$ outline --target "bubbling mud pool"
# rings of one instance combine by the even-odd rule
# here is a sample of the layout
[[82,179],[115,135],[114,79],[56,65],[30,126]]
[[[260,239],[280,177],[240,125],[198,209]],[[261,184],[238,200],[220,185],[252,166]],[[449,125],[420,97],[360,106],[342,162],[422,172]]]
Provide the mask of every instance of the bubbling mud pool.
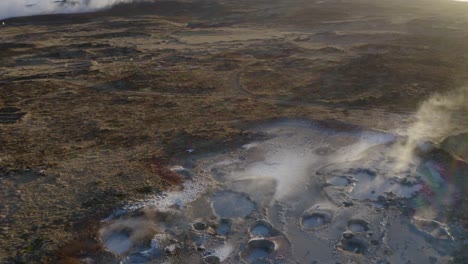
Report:
[[[447,263],[463,243],[463,232],[451,232],[461,228],[449,222],[446,208],[454,208],[455,199],[436,200],[437,193],[449,198],[459,191],[454,183],[436,175],[447,165],[424,152],[416,155],[406,168],[395,169],[396,158],[390,155],[392,147],[405,140],[399,136],[384,132],[368,131],[355,127],[296,120],[265,124],[253,130],[267,134],[267,140],[253,142],[226,153],[195,157],[194,168],[174,167],[174,171],[185,171],[192,175],[184,184],[183,188],[129,206],[103,221],[100,236],[105,247],[122,263],[435,263]],[[455,172],[453,177],[463,174],[464,167]]]

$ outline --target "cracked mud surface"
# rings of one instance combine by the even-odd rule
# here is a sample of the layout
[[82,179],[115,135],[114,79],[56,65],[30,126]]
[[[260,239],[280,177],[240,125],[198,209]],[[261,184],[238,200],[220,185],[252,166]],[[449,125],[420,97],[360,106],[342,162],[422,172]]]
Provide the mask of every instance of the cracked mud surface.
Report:
[[[369,263],[402,263],[408,260],[418,263],[420,245],[429,253],[423,263],[465,262],[467,250],[453,245],[467,240],[466,169],[466,112],[462,112],[448,137],[438,139],[439,151],[429,152],[418,169],[430,178],[403,177],[387,181],[390,164],[377,160],[357,161],[343,160],[317,169],[303,185],[266,177],[253,180],[248,177],[234,178],[248,162],[260,164],[269,158],[255,143],[274,142],[268,131],[253,129],[283,118],[315,120],[338,134],[360,127],[360,131],[380,131],[393,135],[413,124],[418,106],[434,94],[450,91],[465,83],[468,45],[468,7],[462,3],[411,2],[369,3],[362,1],[281,1],[273,3],[264,1],[161,1],[116,7],[99,13],[31,17],[8,19],[0,29],[0,226],[0,263],[74,263],[78,262],[111,263],[125,258],[136,259],[132,263],[150,261],[144,251],[152,247],[151,258],[168,257],[176,262],[190,259],[214,263],[222,260],[237,264],[231,253],[247,262],[270,263],[292,255],[299,264],[306,260],[328,263],[326,257],[333,256],[342,262]],[[148,213],[133,209],[120,216],[146,223],[167,223],[169,233],[165,237],[157,224],[141,233],[130,232],[136,226],[114,226],[104,235],[101,220],[115,212],[153,196],[167,195],[167,191],[188,193],[184,200],[169,195],[171,213]],[[301,154],[289,155],[292,175],[306,169],[296,160],[304,155],[320,159],[336,155],[358,140],[352,136],[333,136],[314,131],[308,139],[286,129],[272,134],[298,141],[274,144],[317,144]],[[229,214],[213,213],[210,202],[217,194],[229,194],[247,205],[238,216],[252,215],[243,222]],[[321,196],[303,197],[298,204],[276,203],[293,188],[305,187]],[[199,164],[201,159],[226,159],[226,153],[243,153],[245,160],[209,169]],[[224,186],[197,203],[197,214],[180,206],[212,187],[214,181]],[[384,158],[392,138],[385,140],[368,150],[371,156]],[[196,247],[179,255],[174,237],[183,245],[194,242]],[[414,235],[417,243],[400,234],[402,229]],[[195,219],[204,219],[196,230],[190,229]],[[264,168],[269,174],[277,171],[269,162]],[[154,237],[161,246],[148,247]],[[233,244],[226,244],[225,237],[233,238]],[[317,257],[310,247],[323,255]],[[456,183],[456,191],[447,182]],[[460,210],[452,210],[456,201]],[[257,227],[258,221],[269,223]],[[285,190],[279,194],[271,190]]]

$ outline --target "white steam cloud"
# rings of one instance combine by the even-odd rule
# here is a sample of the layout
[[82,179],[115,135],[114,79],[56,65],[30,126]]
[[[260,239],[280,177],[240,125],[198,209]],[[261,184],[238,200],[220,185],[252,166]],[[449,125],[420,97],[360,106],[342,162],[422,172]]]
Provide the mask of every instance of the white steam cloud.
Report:
[[0,0],[0,19],[5,19],[14,17],[49,14],[61,14],[74,13],[91,12],[112,7],[114,5],[121,3],[135,2],[135,0]]
[[468,129],[468,87],[463,87],[446,94],[437,94],[432,97],[421,105],[416,115],[416,120],[404,133],[408,138],[405,144],[397,147],[394,154],[397,158],[398,162],[397,168],[402,170],[406,169],[414,158],[414,150],[418,148],[424,150],[425,145],[424,141],[430,141],[438,143],[446,137]]

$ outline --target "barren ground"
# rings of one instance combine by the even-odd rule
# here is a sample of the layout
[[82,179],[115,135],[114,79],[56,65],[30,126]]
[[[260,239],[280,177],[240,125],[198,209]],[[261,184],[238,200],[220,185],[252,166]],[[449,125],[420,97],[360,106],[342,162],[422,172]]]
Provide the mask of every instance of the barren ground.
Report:
[[468,76],[468,4],[447,2],[409,1],[371,1],[255,1],[168,1],[118,6],[110,10],[89,14],[44,16],[8,19],[0,32],[0,263],[76,263],[79,253],[99,251],[101,247],[95,233],[98,221],[129,201],[158,193],[182,182],[181,177],[167,170],[165,166],[187,157],[189,148],[199,153],[220,151],[246,143],[260,135],[249,131],[249,126],[261,121],[285,118],[338,121],[375,130],[387,131],[410,124],[420,103],[435,93],[449,91],[464,84]]

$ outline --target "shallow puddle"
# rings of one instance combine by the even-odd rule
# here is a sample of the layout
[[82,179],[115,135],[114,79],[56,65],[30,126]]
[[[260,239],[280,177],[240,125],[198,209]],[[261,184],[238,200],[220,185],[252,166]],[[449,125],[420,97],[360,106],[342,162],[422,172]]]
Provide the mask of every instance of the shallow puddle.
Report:
[[259,226],[254,226],[256,227],[252,228],[251,233],[256,236],[269,236],[269,229],[265,226],[261,225]]
[[369,225],[366,221],[358,219],[353,219],[348,222],[348,229],[352,232],[365,232],[369,230]]
[[224,192],[217,193],[210,198],[214,212],[217,216],[225,218],[243,218],[252,213],[256,208],[255,204],[246,196],[242,194],[228,191],[222,191]]
[[320,206],[315,206],[315,208],[312,208],[306,211],[302,217],[301,224],[302,228],[305,230],[312,230],[323,226],[328,224],[332,222],[333,212],[330,210],[322,209],[318,209],[316,208]]
[[269,259],[273,254],[275,250],[276,245],[271,241],[267,239],[254,239],[250,241],[249,241],[247,245],[247,247],[245,251],[241,253],[241,257],[248,262],[251,263],[257,262],[263,260],[265,264],[268,258]]
[[342,176],[336,176],[327,180],[327,184],[328,183],[334,186],[347,186],[351,184],[351,182],[349,178]]

